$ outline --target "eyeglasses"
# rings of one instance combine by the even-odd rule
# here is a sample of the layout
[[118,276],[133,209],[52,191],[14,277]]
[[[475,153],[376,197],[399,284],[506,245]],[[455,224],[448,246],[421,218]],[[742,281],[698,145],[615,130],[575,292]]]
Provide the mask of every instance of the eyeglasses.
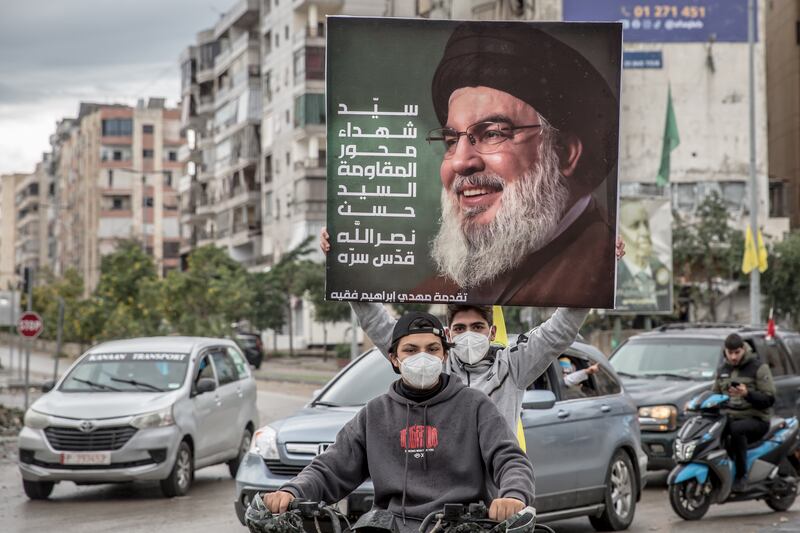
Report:
[[430,131],[425,139],[432,145],[443,145],[445,152],[444,156],[447,160],[455,153],[458,142],[461,136],[466,136],[470,143],[479,154],[489,154],[498,151],[501,144],[507,140],[513,138],[517,130],[535,128],[541,128],[542,124],[515,126],[504,122],[486,121],[471,125],[464,131],[458,131],[452,128],[439,128]]

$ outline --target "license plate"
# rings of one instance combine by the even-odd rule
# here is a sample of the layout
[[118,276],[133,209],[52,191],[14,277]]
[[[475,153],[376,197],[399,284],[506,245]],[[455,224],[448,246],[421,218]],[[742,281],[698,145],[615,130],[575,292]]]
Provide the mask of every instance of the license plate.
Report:
[[60,463],[64,465],[111,465],[111,456],[110,452],[85,452],[83,453],[62,453],[60,459]]

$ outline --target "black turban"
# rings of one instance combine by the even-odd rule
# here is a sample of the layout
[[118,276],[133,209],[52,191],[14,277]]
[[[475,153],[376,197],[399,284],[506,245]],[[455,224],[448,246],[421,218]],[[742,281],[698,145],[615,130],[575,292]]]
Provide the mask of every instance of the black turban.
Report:
[[433,77],[432,88],[433,105],[440,124],[444,125],[447,121],[449,97],[458,88],[484,86],[506,92],[530,105],[561,133],[571,133],[580,138],[583,148],[576,175],[582,181],[580,188],[590,190],[597,186],[615,166],[618,156],[618,135],[619,113],[618,101],[605,79],[583,55],[556,38],[529,23],[512,22],[487,24],[471,22],[459,25],[448,40],[441,60]]

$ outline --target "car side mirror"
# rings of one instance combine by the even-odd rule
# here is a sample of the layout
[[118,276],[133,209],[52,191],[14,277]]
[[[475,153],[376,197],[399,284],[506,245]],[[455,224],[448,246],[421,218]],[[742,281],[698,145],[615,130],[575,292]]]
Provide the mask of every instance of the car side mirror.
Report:
[[548,390],[528,390],[524,392],[522,407],[524,409],[535,409],[542,410],[551,409],[555,404],[556,398],[553,392]]
[[41,390],[43,393],[47,393],[54,389],[56,383],[55,381],[51,379],[52,380],[47,380],[41,384]]
[[198,380],[195,389],[197,394],[201,394],[214,391],[217,387],[215,380],[211,378],[202,378]]

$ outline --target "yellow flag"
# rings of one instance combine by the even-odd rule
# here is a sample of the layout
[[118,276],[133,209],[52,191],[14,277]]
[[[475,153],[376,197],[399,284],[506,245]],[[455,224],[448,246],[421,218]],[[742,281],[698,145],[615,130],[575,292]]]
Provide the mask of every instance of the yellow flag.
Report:
[[[504,347],[508,346],[508,337],[502,309],[502,306],[493,306],[493,320],[496,331],[495,332],[495,337],[493,342]],[[526,444],[523,427],[520,419],[518,419],[517,426],[517,432],[518,443],[521,449],[525,452],[526,450]]]
[[762,273],[766,271],[768,267],[768,253],[764,243],[762,234],[760,229],[757,234],[757,245],[758,267],[759,271]]
[[[750,226],[748,225],[745,235],[744,251],[741,269],[743,273],[748,274],[755,268],[759,267],[759,259]],[[765,259],[765,265],[766,263],[766,257]],[[760,231],[759,236],[760,238]]]
[[494,343],[505,347],[508,345],[508,338],[502,308],[503,307],[495,305],[493,308],[493,321],[496,329]]

